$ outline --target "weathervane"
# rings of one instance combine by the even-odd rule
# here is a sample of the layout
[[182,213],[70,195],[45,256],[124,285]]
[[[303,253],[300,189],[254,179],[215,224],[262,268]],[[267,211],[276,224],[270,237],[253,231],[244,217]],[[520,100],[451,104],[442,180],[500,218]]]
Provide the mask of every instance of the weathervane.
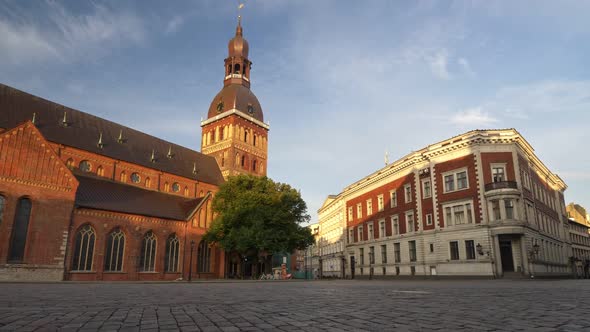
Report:
[[238,0],[238,25],[241,25],[241,11],[244,7],[245,5],[243,1],[244,0]]

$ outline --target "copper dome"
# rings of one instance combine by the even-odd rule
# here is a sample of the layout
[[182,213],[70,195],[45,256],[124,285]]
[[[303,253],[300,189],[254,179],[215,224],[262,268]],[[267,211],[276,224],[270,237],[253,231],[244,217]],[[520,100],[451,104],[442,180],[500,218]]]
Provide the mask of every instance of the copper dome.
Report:
[[208,118],[212,118],[219,114],[232,109],[236,109],[247,115],[249,115],[262,122],[263,122],[263,113],[259,101],[250,89],[240,84],[230,84],[223,87],[221,91],[214,98],[210,105],[208,113]]
[[228,45],[229,57],[240,57],[248,58],[249,47],[248,42],[244,39],[242,35],[243,33],[241,25],[238,25],[236,29],[236,35],[229,41]]

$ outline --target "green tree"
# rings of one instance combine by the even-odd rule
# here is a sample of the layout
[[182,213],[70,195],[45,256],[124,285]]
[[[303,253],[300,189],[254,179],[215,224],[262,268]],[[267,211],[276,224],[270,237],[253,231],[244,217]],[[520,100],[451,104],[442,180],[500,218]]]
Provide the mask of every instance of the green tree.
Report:
[[208,242],[217,244],[227,252],[235,252],[239,254],[242,262],[244,257],[251,257],[257,264],[259,255],[265,257],[274,253],[290,253],[297,249],[303,249],[315,242],[310,229],[300,224],[310,221],[310,217],[307,213],[307,207],[299,192],[287,184],[278,183],[266,177],[259,177],[248,175],[240,175],[228,178],[225,183],[221,185],[213,200],[212,206],[216,216],[204,238]]

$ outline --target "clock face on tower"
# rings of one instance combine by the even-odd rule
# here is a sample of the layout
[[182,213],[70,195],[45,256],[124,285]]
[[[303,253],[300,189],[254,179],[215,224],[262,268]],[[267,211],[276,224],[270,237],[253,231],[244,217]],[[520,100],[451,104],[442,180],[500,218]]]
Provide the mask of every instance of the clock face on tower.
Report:
[[223,102],[219,102],[217,105],[217,112],[219,113],[223,110],[223,106],[224,106]]
[[250,103],[247,108],[248,113],[251,115],[254,113],[254,108]]

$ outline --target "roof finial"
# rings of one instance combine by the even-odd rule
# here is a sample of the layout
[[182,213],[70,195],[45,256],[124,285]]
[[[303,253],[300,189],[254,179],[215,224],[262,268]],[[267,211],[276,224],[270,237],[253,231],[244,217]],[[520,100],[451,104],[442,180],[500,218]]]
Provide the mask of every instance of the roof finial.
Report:
[[102,132],[100,132],[99,139],[97,143],[97,146],[102,149],[104,146],[103,140],[103,136]]
[[195,174],[195,176],[198,172],[196,165],[196,162],[194,162],[193,165],[193,174]]
[[242,2],[240,2],[238,6],[238,24],[236,30],[236,35],[242,36],[241,18],[242,20],[241,11],[243,9],[245,4]]
[[66,127],[68,126],[67,117],[67,113],[68,112],[64,111],[64,115],[61,123],[62,125],[62,126]]
[[125,141],[124,137],[123,136],[123,131],[121,128],[120,131],[117,141],[119,142],[117,143],[124,143]]
[[36,114],[34,111],[33,113],[31,122],[35,125],[36,125]]
[[169,148],[167,155],[168,158],[173,158],[174,154],[172,153],[172,149],[170,145]]
[[155,151],[153,148],[152,151],[150,159],[151,162],[154,163],[156,162]]

